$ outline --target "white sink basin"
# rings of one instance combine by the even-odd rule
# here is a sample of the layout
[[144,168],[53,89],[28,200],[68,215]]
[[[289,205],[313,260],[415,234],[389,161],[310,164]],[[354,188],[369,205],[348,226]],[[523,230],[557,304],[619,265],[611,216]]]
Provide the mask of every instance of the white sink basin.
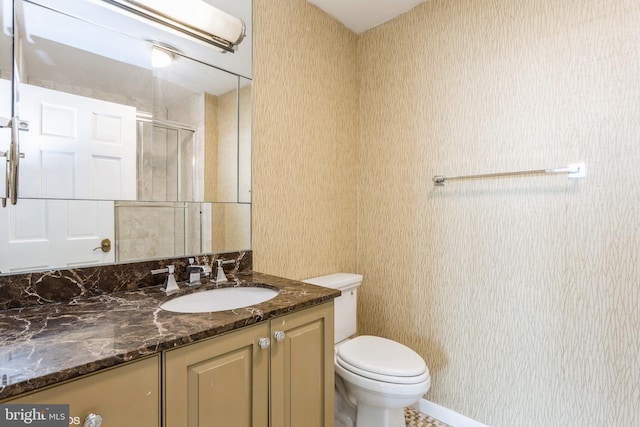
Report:
[[199,292],[194,293],[182,296],[166,302],[159,307],[163,310],[180,313],[203,313],[230,310],[255,305],[269,300],[277,296],[279,291],[273,289],[261,287],[228,287]]

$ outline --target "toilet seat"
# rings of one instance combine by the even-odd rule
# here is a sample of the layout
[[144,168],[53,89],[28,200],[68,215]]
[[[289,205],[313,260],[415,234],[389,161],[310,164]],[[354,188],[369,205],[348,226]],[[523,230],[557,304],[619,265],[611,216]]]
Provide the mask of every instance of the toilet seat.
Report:
[[414,384],[421,383],[430,378],[431,377],[427,369],[421,374],[417,376],[396,376],[384,375],[373,372],[371,372],[361,369],[346,362],[339,357],[335,357],[336,364],[342,368],[356,375],[369,379],[385,383],[400,384]]
[[341,345],[337,348],[336,362],[346,369],[363,376],[381,381],[399,383],[415,383],[423,381],[425,375],[429,375],[427,367],[421,356],[411,349],[397,342],[381,337],[364,335],[356,337]]
[[348,387],[356,387],[375,395],[399,398],[412,397],[416,399],[404,406],[411,405],[430,389],[431,379],[427,371],[422,381],[409,383],[403,383],[382,381],[366,377],[353,372],[343,367],[338,363],[334,364],[336,374],[344,380]]

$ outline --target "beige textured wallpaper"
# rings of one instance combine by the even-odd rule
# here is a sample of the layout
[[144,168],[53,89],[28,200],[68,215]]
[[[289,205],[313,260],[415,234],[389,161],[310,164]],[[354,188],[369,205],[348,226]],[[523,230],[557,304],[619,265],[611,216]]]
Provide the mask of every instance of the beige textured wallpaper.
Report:
[[[430,365],[433,383],[426,398],[491,426],[640,426],[640,214],[640,173],[637,168],[640,158],[640,3],[636,0],[597,1],[593,0],[431,0],[406,14],[357,37],[303,0],[255,0],[253,245],[256,270],[297,278],[337,271],[357,271],[366,277],[360,292],[359,332],[391,337],[416,349]],[[457,182],[435,189],[430,179],[437,174],[453,175],[566,166],[574,162],[587,162],[588,176],[580,181],[554,176]]]
[[304,0],[254,0],[254,82],[252,232],[255,270],[301,279],[337,271],[355,271],[356,267],[357,125],[356,36],[343,26]]
[[[492,426],[640,426],[640,214],[640,143],[640,3],[636,0],[606,2],[591,0],[431,0],[416,9],[359,37],[360,139],[358,227],[358,270],[366,277],[361,294],[359,331],[396,338],[421,352],[431,369],[433,384],[426,398]],[[432,175],[455,175],[559,167],[586,161],[589,175],[581,181],[558,176],[455,182],[434,189]]]

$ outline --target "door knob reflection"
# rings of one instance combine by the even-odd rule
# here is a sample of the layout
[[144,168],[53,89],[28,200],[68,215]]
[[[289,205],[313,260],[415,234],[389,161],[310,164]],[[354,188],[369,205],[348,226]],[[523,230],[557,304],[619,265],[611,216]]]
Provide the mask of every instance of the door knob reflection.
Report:
[[106,238],[101,241],[101,246],[94,248],[93,251],[100,250],[102,250],[102,252],[106,253],[110,252],[111,248],[111,243],[110,239]]

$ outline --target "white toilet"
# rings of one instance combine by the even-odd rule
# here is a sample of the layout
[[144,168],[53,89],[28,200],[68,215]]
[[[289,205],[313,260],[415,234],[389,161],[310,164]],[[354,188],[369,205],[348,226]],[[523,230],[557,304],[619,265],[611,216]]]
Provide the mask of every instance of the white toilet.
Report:
[[424,361],[416,352],[401,344],[385,338],[370,336],[360,336],[349,339],[356,331],[356,307],[357,287],[362,283],[362,276],[357,274],[337,273],[305,280],[305,282],[343,291],[342,296],[335,299],[335,361],[336,383],[336,402],[335,427],[405,427],[404,408],[415,404],[429,390],[431,381],[429,371]]

